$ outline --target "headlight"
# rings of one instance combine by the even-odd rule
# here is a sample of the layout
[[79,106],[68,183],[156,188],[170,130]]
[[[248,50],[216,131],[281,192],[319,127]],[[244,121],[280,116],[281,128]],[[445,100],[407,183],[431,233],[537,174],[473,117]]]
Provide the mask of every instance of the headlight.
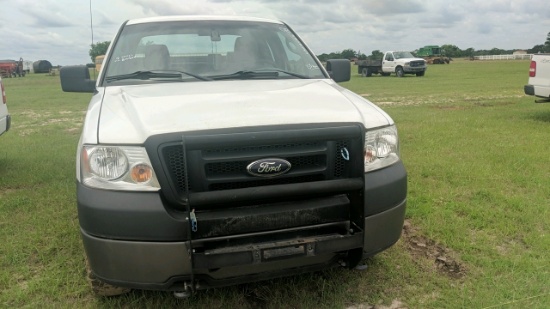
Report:
[[393,164],[399,160],[399,146],[396,126],[390,126],[385,128],[368,131],[365,136],[364,155],[364,166],[365,172],[376,170]]
[[148,156],[144,148],[140,147],[127,146],[123,147],[109,146],[91,146],[85,145],[81,150],[80,162],[82,183],[88,186],[102,189],[115,190],[138,191],[158,191],[160,187]]

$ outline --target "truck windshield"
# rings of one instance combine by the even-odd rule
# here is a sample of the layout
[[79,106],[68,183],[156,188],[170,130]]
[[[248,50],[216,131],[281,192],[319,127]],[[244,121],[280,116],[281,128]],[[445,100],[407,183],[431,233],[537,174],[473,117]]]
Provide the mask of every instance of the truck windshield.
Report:
[[[155,76],[155,74],[134,74],[138,72],[166,72],[174,71],[183,73],[176,78],[170,79],[165,78],[161,80],[153,78],[146,82],[159,82],[204,81],[233,79],[254,78],[258,76],[262,78],[325,78],[315,57],[310,54],[300,41],[286,25],[274,23],[245,21],[177,21],[155,22],[126,25],[114,43],[111,54],[105,64],[104,83],[123,84],[143,83],[146,76]],[[271,72],[274,74],[237,74],[240,72]]]
[[395,59],[408,58],[414,58],[414,56],[409,52],[394,52],[394,55]]

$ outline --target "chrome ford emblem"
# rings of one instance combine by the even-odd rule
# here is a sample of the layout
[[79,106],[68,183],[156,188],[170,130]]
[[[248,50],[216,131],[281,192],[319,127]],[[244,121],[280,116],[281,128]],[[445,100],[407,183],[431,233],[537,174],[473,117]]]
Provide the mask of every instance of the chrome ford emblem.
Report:
[[341,149],[340,152],[341,155],[344,160],[349,161],[350,157],[350,155],[348,149],[345,147]]
[[267,159],[262,159],[255,161],[251,163],[247,166],[247,171],[250,175],[262,177],[272,177],[276,176],[281,175],[288,172],[291,168],[291,163],[283,159],[275,158],[265,158]]

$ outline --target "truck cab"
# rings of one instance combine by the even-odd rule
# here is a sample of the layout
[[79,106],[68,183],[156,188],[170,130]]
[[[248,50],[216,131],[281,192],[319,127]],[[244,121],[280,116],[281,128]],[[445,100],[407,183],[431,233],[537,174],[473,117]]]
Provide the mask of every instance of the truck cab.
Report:
[[423,76],[427,68],[426,63],[424,59],[414,57],[411,52],[403,51],[387,51],[384,55],[382,62],[382,71],[385,73],[394,73],[395,71],[396,76],[401,77],[405,74],[414,74],[418,76]]
[[9,113],[8,112],[7,104],[7,100],[4,86],[2,80],[1,76],[0,78],[0,85],[1,93],[2,97],[0,103],[0,135],[1,135],[6,132],[10,129],[11,121],[11,117]]

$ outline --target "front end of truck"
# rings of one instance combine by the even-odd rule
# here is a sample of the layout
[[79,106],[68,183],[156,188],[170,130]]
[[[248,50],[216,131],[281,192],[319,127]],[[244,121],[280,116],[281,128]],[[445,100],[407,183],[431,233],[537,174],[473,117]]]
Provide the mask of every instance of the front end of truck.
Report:
[[[388,115],[368,101],[336,84],[308,49],[284,23],[254,19],[184,18],[170,17],[127,22],[123,26],[108,54],[87,113],[77,155],[77,200],[82,239],[93,278],[113,287],[191,292],[195,290],[262,280],[317,270],[336,265],[353,268],[364,259],[392,246],[400,237],[405,215],[407,187],[407,174],[399,155],[399,141],[396,126]],[[143,45],[143,53],[127,50],[126,31],[133,44],[141,49],[137,34],[144,33],[141,42],[154,42],[156,53],[169,48],[169,69],[135,72],[138,65],[145,65],[147,47]],[[217,53],[199,53],[195,50],[172,51],[164,31],[168,29],[186,29],[179,38],[191,37],[216,46]],[[238,59],[239,46],[245,40],[248,50],[266,51],[270,62],[251,67],[254,54]],[[338,75],[338,67],[329,73]]]

